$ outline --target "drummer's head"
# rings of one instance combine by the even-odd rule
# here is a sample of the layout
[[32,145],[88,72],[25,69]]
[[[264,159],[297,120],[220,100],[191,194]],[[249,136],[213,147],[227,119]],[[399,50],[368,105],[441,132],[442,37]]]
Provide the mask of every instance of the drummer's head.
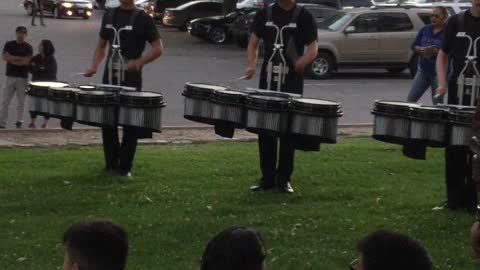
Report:
[[90,221],[76,224],[67,229],[63,237],[63,242],[65,249],[64,261],[62,270],[122,270],[126,269],[126,265],[128,252],[128,240],[126,231],[119,226],[109,221]]
[[24,26],[18,26],[16,29],[16,38],[17,42],[21,42],[20,43],[25,41],[27,34],[27,28]]
[[134,5],[134,0],[120,0],[120,4],[123,5]]
[[215,236],[214,238],[210,240],[205,249],[201,261],[201,270],[222,270],[226,269],[233,270],[265,270],[265,265],[266,249],[264,245],[264,241],[259,233],[253,230],[241,227],[231,227]]

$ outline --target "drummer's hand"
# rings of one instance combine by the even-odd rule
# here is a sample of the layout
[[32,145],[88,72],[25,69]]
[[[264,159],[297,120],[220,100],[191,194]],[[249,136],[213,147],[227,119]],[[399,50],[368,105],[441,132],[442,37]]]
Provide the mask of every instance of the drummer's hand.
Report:
[[142,67],[141,63],[137,60],[129,60],[128,63],[127,70],[131,72],[140,71]]
[[435,96],[439,96],[444,95],[447,91],[448,88],[445,86],[440,85],[436,90],[435,92]]
[[90,67],[86,69],[84,73],[84,76],[87,77],[92,77],[95,73],[96,75],[97,70],[95,68],[91,67]]
[[480,258],[480,222],[478,221],[476,221],[473,225],[471,229],[471,244],[473,252],[475,256],[475,257]]
[[248,80],[252,78],[254,76],[255,72],[255,67],[253,66],[248,66],[245,71],[246,80],[247,78]]

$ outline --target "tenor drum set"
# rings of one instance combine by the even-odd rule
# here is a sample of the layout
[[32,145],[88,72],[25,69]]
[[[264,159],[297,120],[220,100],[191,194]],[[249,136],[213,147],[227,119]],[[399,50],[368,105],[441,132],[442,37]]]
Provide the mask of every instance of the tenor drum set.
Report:
[[398,144],[417,143],[429,147],[464,146],[469,146],[471,138],[472,122],[476,107],[472,106],[446,105],[426,106],[416,103],[393,101],[375,101],[374,108],[372,112],[374,116],[374,128],[372,137],[383,142]]
[[256,134],[262,133],[277,136],[288,134],[317,138],[323,143],[336,143],[338,118],[342,116],[341,108],[339,103],[332,101],[317,99],[305,98],[300,95],[289,93],[248,88],[240,90],[234,90],[223,86],[200,83],[187,83],[182,94],[185,98],[184,117],[195,122],[213,125],[224,125],[235,128],[243,129]]
[[37,114],[97,127],[106,127],[119,125],[123,126],[143,128],[158,132],[161,132],[162,122],[162,110],[165,106],[162,94],[153,92],[138,92],[135,88],[102,84],[81,85],[71,86],[67,83],[63,82],[30,82],[27,91],[29,106],[29,110]]

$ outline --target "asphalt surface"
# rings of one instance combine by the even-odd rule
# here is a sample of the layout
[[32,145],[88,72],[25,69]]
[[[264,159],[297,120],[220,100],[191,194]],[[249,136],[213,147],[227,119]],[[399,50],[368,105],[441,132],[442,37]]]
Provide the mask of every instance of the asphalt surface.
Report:
[[[246,52],[232,44],[219,46],[207,43],[190,36],[187,33],[159,26],[166,52],[160,59],[144,68],[144,90],[163,93],[167,105],[163,115],[164,125],[175,126],[199,125],[183,118],[183,99],[181,93],[186,82],[204,82],[228,85],[234,87],[256,87],[258,83],[258,76],[250,81],[234,81],[243,74],[246,62]],[[91,20],[75,19],[60,19],[46,18],[47,27],[29,27],[30,19],[20,4],[21,0],[1,0],[0,5],[0,44],[13,39],[16,25],[26,25],[29,30],[28,42],[36,49],[40,39],[52,39],[57,49],[56,57],[59,66],[58,79],[72,83],[100,83],[102,71],[93,78],[85,78],[78,74],[89,66],[98,35],[102,12],[96,10]],[[305,96],[333,100],[341,103],[344,114],[340,121],[342,123],[372,123],[371,111],[374,100],[405,100],[411,84],[411,79],[407,73],[392,76],[383,70],[348,70],[339,72],[332,80],[305,80]],[[9,108],[9,127],[13,127],[14,123],[16,100],[14,99]],[[3,62],[0,66],[0,83],[5,83],[5,65]],[[430,105],[430,94],[426,94],[421,101]],[[58,120],[52,119],[50,126],[58,126]],[[29,119],[26,110],[25,121]]]

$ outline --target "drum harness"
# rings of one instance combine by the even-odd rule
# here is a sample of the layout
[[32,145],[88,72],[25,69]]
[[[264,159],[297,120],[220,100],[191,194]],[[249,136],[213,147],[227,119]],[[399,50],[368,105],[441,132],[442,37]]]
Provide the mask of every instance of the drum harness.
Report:
[[[477,46],[480,39],[480,36],[474,40],[471,36],[467,35],[465,31],[465,23],[464,21],[465,13],[463,12],[459,14],[458,21],[458,27],[457,38],[465,38],[469,40],[469,44],[466,56],[465,65],[458,77],[457,82],[458,88],[457,93],[460,105],[464,105],[463,104],[464,95],[470,95],[470,106],[474,106],[476,98],[479,94],[480,80],[480,74],[477,68]],[[471,54],[473,45],[473,55]]]
[[[290,23],[280,28],[280,27],[273,22],[272,14],[273,12],[273,3],[267,7],[267,17],[266,28],[273,28],[275,31],[275,40],[273,46],[273,52],[270,58],[269,58],[266,70],[267,74],[267,89],[281,92],[281,87],[285,82],[286,77],[289,71],[286,59],[284,55],[284,30],[289,29],[296,29],[298,17],[303,7],[296,5],[293,14],[292,18]],[[272,89],[272,82],[277,82],[277,86],[276,89]]]
[[107,17],[107,22],[104,28],[112,30],[114,34],[113,41],[111,41],[108,62],[108,78],[109,84],[114,85],[114,77],[116,80],[116,85],[120,86],[125,78],[125,73],[128,68],[128,59],[125,59],[122,53],[121,40],[121,36],[122,32],[127,31],[133,31],[133,27],[135,23],[136,19],[140,13],[140,9],[136,9],[131,16],[129,24],[124,26],[123,28],[117,29],[114,25],[114,20],[116,16],[118,8],[108,12]]

